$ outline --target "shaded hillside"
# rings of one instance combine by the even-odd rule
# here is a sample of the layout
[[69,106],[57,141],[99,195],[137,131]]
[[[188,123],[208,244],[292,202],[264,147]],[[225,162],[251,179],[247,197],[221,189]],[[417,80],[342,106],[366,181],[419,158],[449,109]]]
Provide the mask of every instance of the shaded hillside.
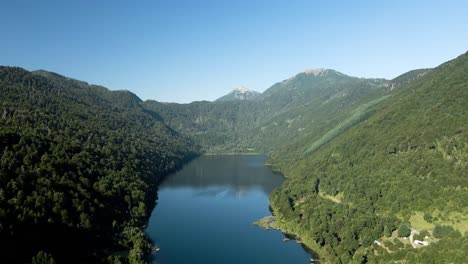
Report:
[[[468,261],[466,247],[467,236],[463,234],[467,231],[463,223],[468,212],[468,126],[468,54],[464,54],[455,60],[445,63],[416,80],[412,81],[406,89],[397,92],[383,103],[371,117],[345,132],[317,151],[308,154],[303,158],[294,161],[279,157],[275,160],[276,167],[287,175],[288,180],[284,186],[272,194],[271,201],[280,222],[284,223],[283,228],[300,235],[309,245],[320,249],[327,261],[347,263],[352,260],[358,263],[365,260],[389,262],[398,259],[413,262],[428,263],[438,259],[444,262],[463,263]],[[383,254],[383,249],[373,244],[373,240],[378,240],[396,230],[402,221],[416,229],[422,226],[449,225],[451,230],[436,245],[425,250],[401,250],[392,254]],[[416,220],[424,214],[426,220]],[[461,244],[455,248],[456,241]]]
[[166,123],[177,131],[191,138],[197,143],[202,146],[204,152],[218,153],[233,152],[245,152],[252,148],[247,137],[245,135],[245,130],[250,127],[256,125],[259,121],[256,115],[257,111],[257,107],[252,101],[241,101],[209,102],[205,101],[199,102],[193,102],[189,104],[166,103],[162,103],[154,101],[146,101],[142,104],[146,109],[157,112]]
[[162,177],[195,155],[196,149],[192,143],[153,117],[157,113],[151,113],[140,106],[138,97],[128,92],[111,92],[104,88],[93,86],[52,73],[41,71],[32,73],[19,68],[0,67],[0,229],[1,259],[9,263],[31,261],[31,257],[41,250],[50,253],[58,262],[101,261],[115,250],[130,250],[130,259],[135,261],[144,257],[144,252],[149,250],[149,244],[144,233],[147,218],[153,207],[156,193],[155,186]]

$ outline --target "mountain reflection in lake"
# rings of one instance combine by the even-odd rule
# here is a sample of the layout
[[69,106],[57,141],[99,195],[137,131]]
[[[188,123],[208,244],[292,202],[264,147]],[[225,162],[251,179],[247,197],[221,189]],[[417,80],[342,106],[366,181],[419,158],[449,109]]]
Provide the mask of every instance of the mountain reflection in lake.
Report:
[[224,156],[202,156],[186,165],[179,171],[169,176],[160,186],[158,193],[158,203],[151,216],[147,232],[151,239],[161,250],[153,255],[151,259],[161,264],[176,263],[307,263],[310,256],[300,245],[294,242],[283,242],[284,235],[278,231],[264,230],[251,224],[257,220],[269,214],[268,205],[268,194],[283,183],[284,179],[281,175],[274,173],[264,165],[266,158],[260,155],[226,155]]
[[269,169],[265,167],[265,156],[257,155],[223,155],[221,156],[204,156],[199,158],[194,162],[188,164],[180,171],[168,177],[161,186],[161,189],[166,188],[182,188],[186,187],[200,189],[200,194],[210,195],[218,195],[218,191],[225,191],[229,188],[229,194],[234,195],[238,195],[251,190],[262,190],[267,196],[274,189],[279,187],[283,183],[284,179],[281,175],[274,173]]

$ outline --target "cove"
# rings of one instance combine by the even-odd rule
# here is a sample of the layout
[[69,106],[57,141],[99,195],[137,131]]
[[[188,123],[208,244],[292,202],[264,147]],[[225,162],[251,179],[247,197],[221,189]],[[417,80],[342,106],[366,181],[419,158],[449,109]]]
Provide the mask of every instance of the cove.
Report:
[[283,176],[275,173],[265,166],[266,157],[261,155],[218,155],[216,156],[202,156],[185,165],[181,170],[168,176],[159,187],[157,205],[153,211],[148,223],[147,234],[160,250],[149,257],[151,261],[161,264],[194,263],[310,263],[309,259],[313,254],[294,241],[283,242],[285,235],[276,230],[265,230],[252,224],[257,220],[270,214],[268,196],[273,189],[280,187],[284,180]]

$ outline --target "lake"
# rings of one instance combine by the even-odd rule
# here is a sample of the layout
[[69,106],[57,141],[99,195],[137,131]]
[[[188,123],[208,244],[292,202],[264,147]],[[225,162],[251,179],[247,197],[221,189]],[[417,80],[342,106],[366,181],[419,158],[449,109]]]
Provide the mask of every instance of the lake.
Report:
[[280,231],[263,229],[252,224],[264,216],[270,215],[268,197],[270,192],[281,185],[285,179],[280,175],[272,172],[270,168],[265,166],[266,157],[259,155],[222,155],[218,156],[202,156],[185,165],[181,170],[167,177],[159,187],[157,204],[149,220],[147,233],[154,243],[161,250],[151,256],[151,260],[160,264],[195,263],[308,263],[311,255],[299,244],[292,240],[284,242],[285,237]]

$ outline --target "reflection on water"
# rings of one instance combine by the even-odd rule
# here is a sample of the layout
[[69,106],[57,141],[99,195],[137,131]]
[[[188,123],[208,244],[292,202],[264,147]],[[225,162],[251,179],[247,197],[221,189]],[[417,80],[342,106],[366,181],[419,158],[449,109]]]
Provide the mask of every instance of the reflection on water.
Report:
[[284,235],[278,231],[264,230],[251,224],[257,220],[269,214],[268,205],[268,196],[271,191],[281,185],[284,180],[283,176],[274,173],[268,168],[264,166],[265,157],[256,155],[250,156],[203,156],[184,166],[182,170],[169,176],[160,186],[158,193],[158,204],[153,211],[148,224],[147,233],[154,243],[161,250],[153,255],[151,260],[161,264],[174,263],[221,263],[226,264],[233,263],[308,263],[310,255],[298,244],[294,242],[283,242]]
[[186,165],[182,170],[167,178],[161,186],[161,189],[166,188],[180,188],[187,187],[200,189],[199,195],[218,195],[222,192],[227,192],[231,195],[238,195],[249,191],[258,189],[263,191],[267,195],[274,189],[278,187],[283,183],[284,179],[281,175],[273,173],[264,166],[265,160],[265,156],[255,155],[227,155],[225,156],[204,156]]

